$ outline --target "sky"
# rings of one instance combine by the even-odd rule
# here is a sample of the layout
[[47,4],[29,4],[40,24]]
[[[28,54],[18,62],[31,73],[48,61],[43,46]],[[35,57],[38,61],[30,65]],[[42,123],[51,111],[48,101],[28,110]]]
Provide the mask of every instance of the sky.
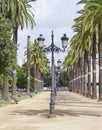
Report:
[[[78,5],[76,4],[80,1],[78,0],[36,0],[38,1],[34,2],[31,3],[32,7],[32,11],[33,11],[35,15],[34,20],[35,18],[36,27],[35,25],[34,29],[30,29],[30,27],[26,28],[26,26],[22,31],[19,27],[18,36],[18,45],[19,43],[18,51],[17,56],[18,54],[18,63],[20,66],[23,62],[24,64],[24,56],[25,46],[27,46],[27,36],[29,35],[31,38],[31,42],[35,42],[34,41],[38,36],[39,38],[39,34],[43,34],[43,36],[45,39],[45,45],[48,46],[51,44],[51,35],[52,29],[54,32],[54,44],[61,48],[61,36],[62,38],[63,34],[66,34],[69,39],[68,43],[70,46],[70,41],[74,33],[72,29],[72,27],[74,23],[74,19],[79,15],[77,12],[78,11],[81,9],[82,9],[82,5]],[[54,55],[55,59],[55,63],[58,59],[62,59],[60,60],[63,61],[68,52],[68,48],[65,53],[59,53]],[[51,62],[51,54],[47,54],[47,56]]]

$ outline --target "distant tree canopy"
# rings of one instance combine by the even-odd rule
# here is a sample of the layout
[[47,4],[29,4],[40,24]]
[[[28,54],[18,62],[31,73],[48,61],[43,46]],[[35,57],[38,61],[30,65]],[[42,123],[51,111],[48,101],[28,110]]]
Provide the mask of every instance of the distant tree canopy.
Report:
[[47,87],[51,86],[51,80],[52,82],[51,78],[51,74],[47,74],[45,75],[44,76],[44,86]]
[[[69,72],[65,71],[62,70],[59,77],[58,81],[56,82],[58,87],[65,86],[65,87],[69,85],[68,73]],[[51,86],[52,82],[51,78],[51,74],[48,74],[44,76],[44,86],[47,87]],[[56,77],[57,78],[58,78],[57,74]]]
[[59,85],[62,86],[68,86],[69,83],[68,78],[68,72],[66,71],[62,71],[59,78]]
[[[26,74],[27,71],[26,64],[22,64],[24,65],[22,67],[18,65],[17,66],[17,87],[21,89],[26,89],[27,87],[27,72]],[[30,77],[30,90],[33,90],[34,88],[34,79],[32,74]],[[31,71],[32,73],[32,68]]]
[[16,49],[16,48],[12,41],[12,25],[11,21],[8,21],[10,20],[3,18],[0,14],[0,74],[8,73],[9,71],[12,67],[14,60],[14,53]]
[[20,88],[26,88],[27,82],[26,68],[25,66],[19,67],[21,66],[17,66],[17,87]]

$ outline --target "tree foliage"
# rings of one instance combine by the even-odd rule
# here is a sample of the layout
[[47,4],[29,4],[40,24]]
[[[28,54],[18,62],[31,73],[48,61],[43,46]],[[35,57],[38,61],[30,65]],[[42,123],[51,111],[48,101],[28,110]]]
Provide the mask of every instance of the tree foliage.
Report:
[[17,66],[17,87],[20,88],[26,88],[27,81],[26,68],[27,67],[21,66],[23,67]]
[[49,69],[47,65],[47,59],[45,51],[44,53],[44,48],[40,48],[37,41],[35,40],[31,47],[31,64],[34,64],[34,56],[36,59],[36,63],[39,67],[41,73],[45,74],[49,73]]
[[3,87],[3,75],[0,75],[0,91]]
[[35,24],[33,11],[31,9],[32,6],[28,3],[32,2],[32,0],[2,0],[2,12],[4,16],[8,18],[13,20],[15,24],[13,25],[18,28],[18,26],[21,26],[22,30],[24,27],[26,23],[27,28],[29,23],[32,29],[33,28]]
[[59,78],[59,85],[62,86],[68,86],[69,81],[68,80],[68,72],[66,71],[62,71]]
[[[25,63],[22,67],[18,66],[17,67],[17,87],[21,89],[26,89],[27,87],[27,76],[26,69],[26,65]],[[32,74],[30,77],[30,83],[31,81],[30,88],[32,91],[34,84],[34,80]]]
[[0,14],[0,74],[3,74],[9,72],[9,71],[12,67],[12,66],[14,59],[14,53],[16,48],[12,41],[12,26],[11,22],[7,19],[3,18]]

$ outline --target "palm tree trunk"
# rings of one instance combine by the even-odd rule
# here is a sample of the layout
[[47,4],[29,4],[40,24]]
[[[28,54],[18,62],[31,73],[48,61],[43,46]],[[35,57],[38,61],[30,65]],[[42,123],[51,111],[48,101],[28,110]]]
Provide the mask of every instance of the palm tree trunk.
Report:
[[78,62],[76,65],[76,83],[77,87],[76,85],[77,89],[77,93],[79,93],[79,77],[78,79],[79,75],[79,71]]
[[98,50],[99,48],[99,100],[102,100],[102,28],[101,26],[99,33],[99,45]]
[[41,89],[41,73],[38,65],[37,68],[37,82],[38,80],[37,84],[38,82],[37,88],[38,86],[38,90],[40,93]]
[[75,69],[74,67],[73,74],[73,92],[76,92],[76,79],[75,81],[76,75]]
[[70,71],[68,72],[69,76],[68,74],[69,80],[69,91],[73,92],[73,71]]
[[76,64],[75,67],[75,93],[78,93],[78,78],[77,80],[78,74],[78,66],[77,68],[78,64]]
[[92,88],[92,96],[90,97],[95,98],[96,98],[96,37],[95,32],[93,36],[93,40],[92,53],[92,63],[93,75]]
[[9,93],[8,80],[8,76],[9,75],[5,74],[3,80],[3,99],[6,101],[10,100],[9,99]]
[[85,50],[84,59],[84,80],[83,93],[84,96],[87,96],[87,52]]
[[69,91],[72,91],[72,75],[71,71],[68,71],[69,83]]
[[44,82],[44,76],[41,72],[41,88],[43,91],[44,84],[43,80]]
[[37,64],[37,91],[39,92],[40,91],[40,87],[39,76],[39,66]]
[[73,69],[72,71],[72,92],[75,92],[75,82],[74,77],[75,79],[75,73]]
[[37,68],[36,61],[36,57],[34,55],[34,92],[37,93]]
[[91,97],[91,59],[90,52],[88,52],[88,83],[87,88],[88,86],[87,91],[88,91],[87,94],[88,97]]
[[77,91],[77,87],[76,76],[77,78],[76,73],[76,66],[75,64],[74,76],[74,90],[75,94]]
[[[13,74],[12,79],[13,77],[12,89],[12,93],[11,98],[16,98],[16,81],[17,83],[16,78],[16,72],[17,58],[17,50],[14,55],[15,55],[15,59],[13,69]],[[13,39],[14,45],[15,43],[17,47],[17,43],[18,29],[18,24],[16,23],[14,28]]]
[[28,36],[27,41],[27,95],[30,95],[30,36]]
[[83,95],[83,91],[84,81],[84,60],[81,56],[81,95]]
[[79,57],[78,66],[78,74],[79,72],[78,77],[78,82],[79,90],[79,94],[81,94],[81,86],[82,88],[81,83],[81,57]]

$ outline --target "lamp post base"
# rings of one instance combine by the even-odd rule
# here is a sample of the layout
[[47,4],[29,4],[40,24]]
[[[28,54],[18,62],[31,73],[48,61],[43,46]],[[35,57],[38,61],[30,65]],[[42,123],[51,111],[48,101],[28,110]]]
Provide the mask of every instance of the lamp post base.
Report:
[[55,118],[56,116],[56,114],[50,114],[49,113],[48,118]]
[[53,118],[56,117],[55,110],[55,104],[54,103],[50,103],[50,112],[48,116],[49,118]]

